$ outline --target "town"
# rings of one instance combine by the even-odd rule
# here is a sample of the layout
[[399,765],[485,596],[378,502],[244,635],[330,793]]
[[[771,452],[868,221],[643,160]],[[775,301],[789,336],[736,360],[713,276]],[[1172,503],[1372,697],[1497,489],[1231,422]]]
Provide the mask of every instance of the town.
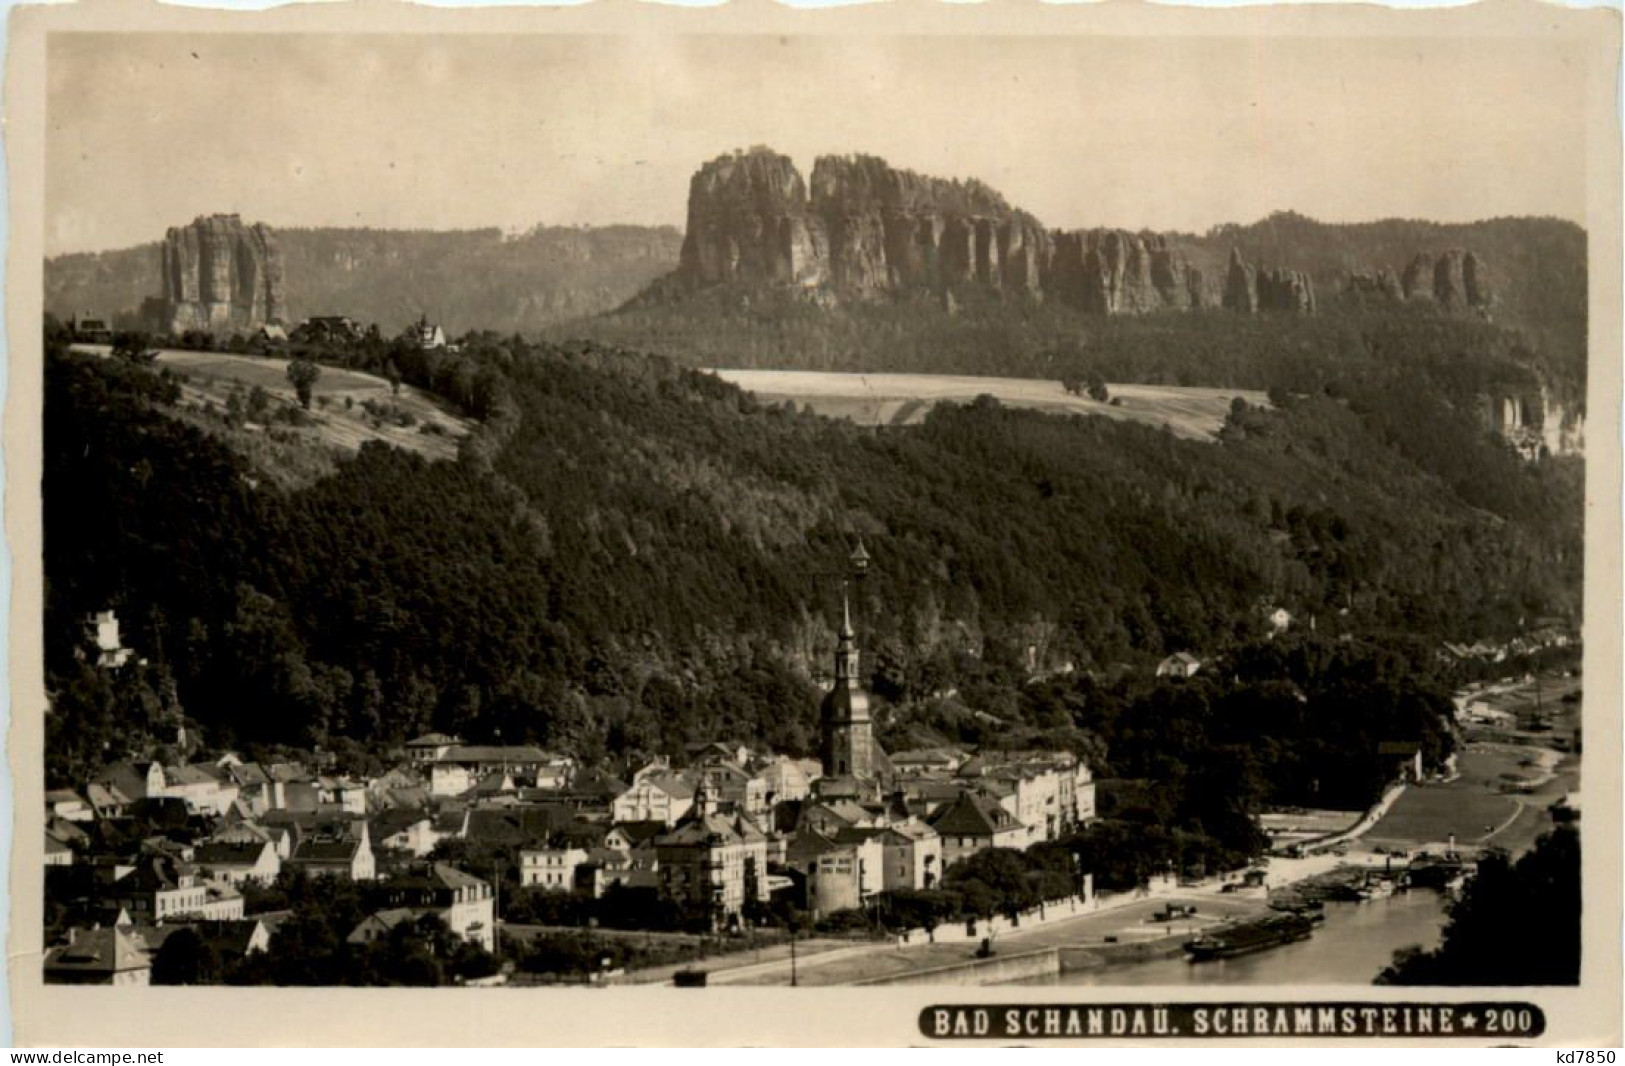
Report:
[[[141,984],[165,973],[166,947],[180,935],[190,965],[201,947],[225,965],[266,949],[276,929],[298,916],[293,908],[260,909],[255,902],[291,880],[329,879],[358,887],[366,915],[343,934],[348,945],[447,935],[477,957],[460,963],[484,978],[498,973],[500,893],[547,894],[632,915],[634,924],[736,934],[799,914],[812,925],[867,924],[862,912],[877,900],[928,891],[980,853],[1056,842],[1095,817],[1091,769],[1070,753],[1041,751],[881,750],[862,681],[857,639],[848,610],[840,629],[833,684],[820,709],[820,759],[797,759],[722,741],[694,747],[680,765],[664,758],[618,773],[527,745],[479,744],[441,733],[422,735],[387,753],[394,765],[378,776],[357,775],[325,753],[269,765],[191,748],[182,728],[167,750],[189,753],[189,761],[130,758],[110,763],[78,789],[55,789],[46,795],[48,889],[57,940],[43,964],[49,983]],[[86,620],[86,652],[102,670],[119,670],[132,661],[113,611]],[[1054,898],[1089,897],[1089,872],[1048,880]]]

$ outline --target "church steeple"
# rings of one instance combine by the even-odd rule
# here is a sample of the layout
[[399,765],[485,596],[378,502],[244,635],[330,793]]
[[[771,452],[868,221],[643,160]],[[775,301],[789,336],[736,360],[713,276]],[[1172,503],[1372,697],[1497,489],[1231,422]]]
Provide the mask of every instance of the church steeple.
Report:
[[874,739],[868,694],[862,683],[857,635],[853,626],[849,588],[844,581],[842,587],[842,611],[834,662],[834,684],[822,703],[820,720],[821,758],[825,775],[831,779],[848,778],[872,779],[875,775],[878,748]]
[[856,635],[852,625],[849,600],[846,587],[843,583],[843,615],[835,658],[835,675],[837,687],[844,683],[849,684],[855,683],[859,675],[859,653],[856,641]]

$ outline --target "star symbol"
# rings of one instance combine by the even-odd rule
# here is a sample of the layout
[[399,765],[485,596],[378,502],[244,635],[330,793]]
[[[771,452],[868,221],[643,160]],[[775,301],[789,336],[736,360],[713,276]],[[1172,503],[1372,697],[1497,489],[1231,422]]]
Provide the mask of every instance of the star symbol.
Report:
[[1470,1012],[1459,1017],[1464,1029],[1471,1029],[1475,1028],[1478,1022],[1477,1016]]

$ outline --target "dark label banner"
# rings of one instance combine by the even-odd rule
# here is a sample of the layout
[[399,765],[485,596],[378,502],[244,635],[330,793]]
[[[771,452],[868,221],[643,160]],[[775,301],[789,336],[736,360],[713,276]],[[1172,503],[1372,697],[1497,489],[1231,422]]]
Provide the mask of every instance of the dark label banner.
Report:
[[1542,1009],[1528,1002],[1459,1002],[1453,1003],[1340,1001],[1336,1002],[1236,1002],[1186,1003],[937,1005],[922,1009],[919,1022],[923,1036],[940,1040],[973,1039],[1033,1040],[1056,1039],[1257,1038],[1261,1037],[1428,1038],[1524,1039],[1538,1036],[1546,1030]]

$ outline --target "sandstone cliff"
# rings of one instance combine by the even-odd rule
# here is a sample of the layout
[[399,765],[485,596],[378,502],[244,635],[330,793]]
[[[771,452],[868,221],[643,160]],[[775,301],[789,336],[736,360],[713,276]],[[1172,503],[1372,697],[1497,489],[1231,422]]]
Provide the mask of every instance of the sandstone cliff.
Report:
[[1364,304],[1398,303],[1403,297],[1403,291],[1399,277],[1387,267],[1379,267],[1372,273],[1353,272],[1348,278],[1345,287],[1345,294]]
[[1472,252],[1459,249],[1452,249],[1438,254],[1422,252],[1415,256],[1405,270],[1402,279],[1403,294],[1407,300],[1431,301],[1449,310],[1484,310],[1493,303],[1488,273],[1482,261]]
[[248,331],[284,318],[283,265],[275,235],[265,224],[245,225],[237,215],[198,216],[189,226],[168,229],[161,251],[163,292],[160,329],[173,334],[195,329],[216,332]]
[[947,305],[956,290],[974,289],[1029,298],[1050,298],[1104,314],[1204,307],[1204,276],[1167,237],[1105,230],[1049,233],[1035,217],[1011,206],[999,193],[978,181],[949,181],[895,168],[875,156],[826,156],[816,159],[810,182],[804,184],[791,159],[761,147],[721,157],[704,165],[691,182],[687,230],[677,287],[689,289],[729,282],[799,287],[857,299],[930,293]]
[[712,160],[691,179],[686,234],[681,253],[680,273],[694,285],[710,285],[739,279],[814,286],[827,279],[828,242],[822,227],[809,217],[806,190],[802,177],[788,158],[761,148]]
[[1232,249],[1224,288],[1223,307],[1244,313],[1273,312],[1313,314],[1317,309],[1313,280],[1307,273],[1285,268],[1255,268],[1244,260],[1239,249]]
[[1045,278],[1045,290],[1062,301],[1089,311],[1111,314],[1204,307],[1204,277],[1167,238],[1159,235],[1139,235],[1113,230],[1056,233],[1053,240],[1053,252]]
[[875,156],[819,157],[812,172],[811,209],[829,236],[831,278],[837,288],[860,293],[917,289],[937,291],[974,283],[993,289],[1037,293],[1050,243],[1038,220],[1012,208],[997,192],[978,182],[945,181],[894,168]]

